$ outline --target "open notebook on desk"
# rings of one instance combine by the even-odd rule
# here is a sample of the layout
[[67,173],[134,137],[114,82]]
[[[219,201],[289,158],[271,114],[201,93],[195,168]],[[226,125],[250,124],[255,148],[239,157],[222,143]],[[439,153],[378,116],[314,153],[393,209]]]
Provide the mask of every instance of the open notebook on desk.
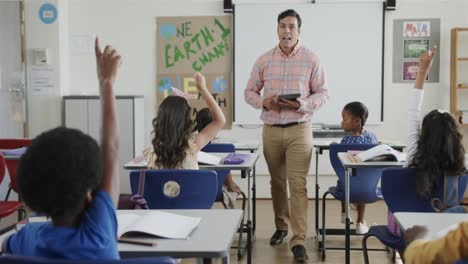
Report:
[[171,213],[156,211],[149,211],[143,215],[128,213],[123,214],[121,213],[117,213],[118,229],[117,235],[120,237],[124,236],[129,238],[133,238],[132,235],[150,235],[164,238],[177,239],[188,239],[190,235],[200,222],[202,218],[196,217],[190,217]]
[[374,147],[364,151],[351,151],[353,150],[348,151],[349,156],[350,160],[355,162],[370,161],[391,160],[401,162],[406,160],[406,154],[398,151],[385,144],[381,144]]

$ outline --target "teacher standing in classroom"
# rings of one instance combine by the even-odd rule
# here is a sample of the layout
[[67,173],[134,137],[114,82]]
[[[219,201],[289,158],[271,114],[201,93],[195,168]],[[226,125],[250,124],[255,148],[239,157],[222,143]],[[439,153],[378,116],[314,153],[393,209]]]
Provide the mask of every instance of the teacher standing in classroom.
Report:
[[[290,223],[293,235],[290,242],[290,246],[296,261],[303,262],[308,259],[305,247],[307,228],[307,211],[308,203],[306,183],[306,179],[309,169],[313,150],[311,117],[328,99],[327,78],[317,55],[307,48],[303,46],[299,39],[301,28],[301,18],[296,11],[289,9],[279,14],[277,21],[277,31],[279,44],[259,57],[256,61],[244,92],[246,102],[257,109],[262,109],[261,118],[264,123],[263,128],[263,151],[271,177],[271,191],[275,220],[276,230],[270,240],[271,245],[281,244],[288,233],[288,219]],[[278,95],[299,93],[301,97],[291,100],[278,99]],[[290,203],[288,202],[287,185],[289,185]]]

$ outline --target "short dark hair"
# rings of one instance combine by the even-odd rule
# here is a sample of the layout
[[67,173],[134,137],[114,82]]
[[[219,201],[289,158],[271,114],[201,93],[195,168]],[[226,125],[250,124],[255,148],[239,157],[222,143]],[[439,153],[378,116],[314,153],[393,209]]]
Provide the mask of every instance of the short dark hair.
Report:
[[301,28],[301,25],[302,23],[300,15],[294,10],[293,9],[289,9],[282,12],[278,15],[278,20],[277,18],[278,25],[280,22],[283,18],[291,16],[296,18],[298,23],[298,28]]
[[345,104],[344,110],[348,111],[353,117],[358,118],[361,120],[361,128],[364,127],[368,117],[368,110],[366,106],[363,103],[359,102],[355,101],[357,102],[351,102],[346,105]]
[[96,191],[102,180],[102,170],[101,151],[96,141],[79,130],[62,127],[58,127],[45,132],[33,139],[25,154],[20,158],[17,177],[19,195],[26,205],[35,212],[49,216],[53,219],[60,219],[76,215],[82,207],[88,191]]
[[196,119],[196,128],[198,132],[199,132],[205,128],[208,124],[212,122],[212,120],[213,120],[210,112],[208,108],[204,108],[197,112]]

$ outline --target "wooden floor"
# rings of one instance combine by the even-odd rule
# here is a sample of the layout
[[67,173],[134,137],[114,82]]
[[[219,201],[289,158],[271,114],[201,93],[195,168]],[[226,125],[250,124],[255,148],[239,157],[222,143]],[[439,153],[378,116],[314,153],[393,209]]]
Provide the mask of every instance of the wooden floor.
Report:
[[[288,240],[282,244],[275,246],[269,246],[269,240],[274,231],[273,215],[272,204],[271,200],[259,200],[257,203],[257,229],[256,238],[253,244],[253,252],[252,263],[259,264],[275,264],[294,263],[292,253],[288,244],[291,234],[288,235]],[[309,200],[308,217],[309,228],[306,247],[309,258],[308,263],[344,263],[344,250],[327,250],[326,260],[321,262],[314,231],[315,211],[315,204],[313,200]],[[366,209],[366,220],[368,225],[386,224],[387,209],[385,203],[382,201],[368,205]],[[338,201],[332,200],[327,200],[327,228],[344,228],[344,225],[340,223],[340,205]],[[369,251],[370,263],[389,264],[393,262],[385,251]],[[344,247],[344,236],[327,236],[327,246],[334,247]],[[362,250],[351,251],[351,263],[364,263],[363,258]],[[231,249],[231,263],[240,263],[245,264],[247,258],[246,254],[240,261],[237,258],[237,250]],[[17,219],[15,214],[3,219],[0,223],[0,228],[10,225]],[[351,236],[351,246],[357,248],[361,247],[362,236]],[[368,242],[368,248],[383,248],[382,244],[374,238],[370,238]],[[179,262],[185,264],[197,263],[192,259],[184,259]],[[351,209],[351,215],[352,219],[356,219],[356,211]],[[399,259],[395,263],[402,263]]]
[[[253,244],[253,250],[252,263],[259,264],[275,264],[294,263],[292,253],[288,244],[291,234],[288,235],[288,241],[276,246],[269,246],[269,240],[274,231],[273,215],[272,204],[271,200],[259,200],[257,203],[257,229],[256,238]],[[308,263],[340,263],[344,263],[345,254],[344,250],[327,250],[326,260],[322,262],[319,253],[315,236],[315,204],[314,200],[309,200],[308,217],[309,227],[306,247],[309,258]],[[368,225],[379,225],[386,224],[387,210],[386,204],[382,201],[377,203],[369,204],[366,208],[366,220]],[[326,208],[327,210],[326,217],[327,227],[336,228],[344,228],[344,224],[340,224],[340,203],[334,200],[327,200]],[[369,251],[369,257],[370,263],[377,263],[382,264],[393,263],[388,255],[385,251]],[[327,246],[334,247],[344,247],[344,236],[327,236]],[[364,263],[362,250],[351,251],[351,263]],[[351,246],[355,248],[361,248],[362,236],[351,236]],[[233,249],[231,252],[231,263],[247,263],[246,258],[246,254],[239,262],[237,258],[237,251]],[[380,242],[374,238],[369,238],[368,243],[368,248],[384,248]],[[179,262],[183,264],[197,263],[195,260],[186,259]],[[351,210],[351,215],[352,219],[356,219],[356,210]],[[402,263],[399,259],[395,263]],[[354,228],[353,224],[350,228]]]

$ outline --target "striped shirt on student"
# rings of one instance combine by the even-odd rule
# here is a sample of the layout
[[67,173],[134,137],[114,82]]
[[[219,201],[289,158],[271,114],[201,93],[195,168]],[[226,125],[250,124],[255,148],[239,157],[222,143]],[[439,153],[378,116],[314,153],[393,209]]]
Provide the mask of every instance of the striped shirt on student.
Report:
[[[293,122],[301,122],[310,120],[314,112],[320,108],[329,98],[326,75],[317,55],[307,48],[303,46],[299,41],[289,56],[283,53],[278,45],[258,58],[253,68],[246,88],[244,92],[246,102],[256,108],[261,110],[263,99],[274,94],[284,94],[301,93],[299,100],[300,104],[299,110],[287,109],[281,109],[281,111],[269,111],[263,110],[261,114],[262,121],[267,124],[285,124]],[[263,96],[260,94],[263,88]]]

